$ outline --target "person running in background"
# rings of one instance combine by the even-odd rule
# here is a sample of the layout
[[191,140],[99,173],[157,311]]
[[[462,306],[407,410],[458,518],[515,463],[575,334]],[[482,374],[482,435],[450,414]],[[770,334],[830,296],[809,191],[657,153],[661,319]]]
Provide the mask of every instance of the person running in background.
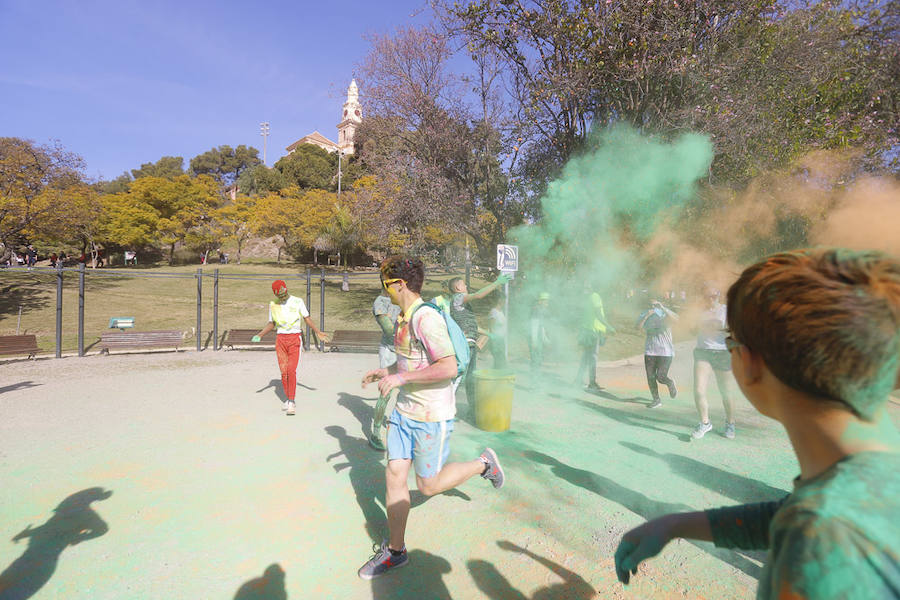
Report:
[[[394,350],[394,337],[395,325],[400,312],[400,306],[393,304],[383,288],[381,292],[373,302],[373,314],[382,332],[382,336],[379,346],[379,367],[385,369],[396,363],[396,354]],[[385,414],[390,397],[380,396],[375,408],[370,441],[370,445],[377,450],[386,450],[382,441]]]
[[662,405],[659,394],[658,383],[666,384],[671,399],[677,396],[677,388],[674,380],[667,375],[674,356],[674,347],[670,322],[679,320],[677,314],[666,307],[659,301],[654,299],[650,301],[650,306],[638,319],[638,328],[643,329],[646,335],[645,342],[644,361],[647,380],[652,397],[652,401],[648,408],[656,408]]
[[301,354],[302,344],[301,334],[303,321],[311,328],[318,340],[328,342],[331,338],[315,326],[302,299],[289,294],[285,283],[282,279],[272,282],[272,290],[278,300],[269,303],[268,323],[251,340],[255,343],[261,342],[261,338],[273,330],[277,329],[276,352],[283,388],[286,398],[282,404],[282,409],[288,416],[295,415],[295,398],[297,383],[297,370]]
[[463,277],[454,277],[448,281],[448,288],[451,295],[450,302],[450,314],[460,327],[469,342],[470,359],[465,380],[465,386],[467,399],[470,404],[474,401],[475,393],[475,379],[471,374],[477,369],[477,352],[483,347],[487,340],[486,332],[479,330],[475,314],[470,305],[471,301],[483,298],[503,285],[511,279],[506,275],[502,273],[495,281],[475,293],[469,294]]
[[530,361],[532,369],[539,369],[543,361],[545,345],[548,343],[549,337],[546,330],[546,322],[549,315],[549,306],[550,294],[546,292],[541,292],[536,302],[532,307],[529,322],[529,341]]
[[712,429],[708,412],[707,389],[710,377],[714,375],[719,392],[721,396],[725,412],[725,421],[724,436],[729,439],[735,438],[735,430],[733,402],[730,396],[728,381],[731,369],[731,360],[725,344],[727,311],[725,306],[719,302],[719,290],[707,283],[703,292],[705,306],[699,320],[697,343],[694,353],[694,396],[697,409],[701,420],[691,434],[694,439],[699,439]]
[[900,385],[900,261],[879,252],[821,248],[775,254],[745,270],[727,293],[729,335],[726,339],[735,378],[746,399],[763,415],[779,422],[785,429],[801,469],[792,493],[780,500],[663,516],[625,533],[614,556],[618,579],[627,584],[641,562],[658,554],[671,539],[680,538],[711,541],[718,547],[768,550],[758,581],[757,596],[759,600],[798,598],[806,600],[900,598],[900,437],[886,409],[889,394]]
[[410,467],[414,468],[418,489],[428,497],[456,487],[478,474],[498,488],[504,485],[504,473],[493,450],[487,447],[478,458],[466,462],[448,463],[450,435],[453,429],[456,404],[452,379],[458,375],[456,356],[444,316],[438,311],[424,305],[420,295],[424,279],[424,264],[417,258],[394,256],[385,259],[381,267],[382,284],[392,302],[401,308],[393,340],[398,361],[390,367],[370,371],[363,378],[362,387],[377,380],[380,394],[387,397],[394,388],[401,388],[396,406],[390,415],[387,436],[386,505],[390,537],[375,549],[375,554],[358,571],[359,578],[372,579],[409,563],[405,542],[405,534],[410,505],[408,478]]
[[599,292],[589,290],[588,303],[578,337],[578,343],[582,350],[582,355],[576,379],[576,385],[581,385],[584,379],[584,373],[587,372],[588,381],[586,389],[590,391],[599,391],[601,388],[596,380],[597,360],[599,348],[605,344],[607,333],[613,333],[614,329],[609,324],[606,318],[604,306]]

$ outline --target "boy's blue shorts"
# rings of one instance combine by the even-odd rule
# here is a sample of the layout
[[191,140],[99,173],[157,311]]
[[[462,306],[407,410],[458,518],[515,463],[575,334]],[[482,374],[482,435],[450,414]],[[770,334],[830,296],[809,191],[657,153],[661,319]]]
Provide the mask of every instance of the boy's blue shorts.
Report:
[[454,426],[454,420],[434,422],[422,422],[407,418],[395,409],[388,418],[387,447],[387,460],[412,459],[415,473],[423,479],[435,477],[449,457],[449,439]]

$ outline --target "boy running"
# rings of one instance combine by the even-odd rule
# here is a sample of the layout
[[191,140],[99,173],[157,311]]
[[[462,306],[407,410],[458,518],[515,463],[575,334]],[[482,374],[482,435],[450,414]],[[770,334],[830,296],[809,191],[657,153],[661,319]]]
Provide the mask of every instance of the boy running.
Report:
[[650,521],[625,534],[614,556],[618,578],[626,584],[641,562],[659,553],[668,542],[677,537],[715,542],[718,547],[769,550],[756,593],[758,599],[845,599],[900,598],[900,438],[885,409],[890,391],[897,386],[900,363],[900,262],[880,253],[825,248],[777,254],[745,270],[727,294],[729,335],[726,339],[735,377],[743,393],[759,412],[781,423],[788,435],[801,468],[792,493],[781,500],[690,513],[672,514]]
[[410,466],[414,468],[418,490],[429,497],[455,487],[478,474],[500,489],[504,483],[504,474],[494,451],[487,447],[478,459],[462,463],[446,463],[456,408],[452,380],[457,374],[456,357],[444,318],[440,312],[428,307],[422,307],[421,291],[424,278],[424,266],[420,259],[394,256],[386,259],[381,266],[382,284],[392,302],[401,308],[393,341],[398,361],[392,366],[368,372],[363,379],[363,386],[377,380],[381,396],[388,396],[393,388],[401,388],[396,406],[389,418],[387,438],[386,501],[389,536],[376,551],[375,555],[359,569],[358,576],[364,579],[372,579],[409,563],[404,538],[410,503],[407,480]]

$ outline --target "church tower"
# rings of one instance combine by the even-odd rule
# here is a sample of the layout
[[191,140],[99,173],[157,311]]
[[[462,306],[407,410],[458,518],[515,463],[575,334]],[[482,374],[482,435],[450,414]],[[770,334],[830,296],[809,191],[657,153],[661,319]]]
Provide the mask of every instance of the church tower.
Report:
[[354,142],[355,132],[362,119],[362,108],[359,102],[359,94],[357,85],[354,78],[347,90],[347,99],[343,106],[342,121],[337,125],[338,131],[338,146],[341,152],[345,155],[353,154],[354,150]]

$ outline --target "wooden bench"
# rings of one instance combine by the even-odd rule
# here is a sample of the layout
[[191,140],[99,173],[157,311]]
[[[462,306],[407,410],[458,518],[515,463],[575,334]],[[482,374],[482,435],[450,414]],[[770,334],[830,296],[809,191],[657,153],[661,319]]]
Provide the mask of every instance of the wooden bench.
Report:
[[16,335],[0,336],[0,355],[16,355],[25,354],[29,358],[33,358],[39,350],[36,341],[36,336],[32,334],[27,334],[23,335]]
[[228,349],[233,349],[237,346],[258,347],[273,347],[276,342],[276,334],[274,331],[263,336],[260,342],[252,342],[251,338],[256,335],[259,331],[258,329],[228,329],[222,343],[222,347]]
[[183,332],[176,330],[159,330],[155,331],[145,331],[109,332],[103,333],[99,344],[100,352],[108,354],[111,349],[158,348],[172,348],[177,351],[183,340]]
[[331,337],[331,341],[325,344],[331,351],[378,350],[383,335],[381,331],[335,330]]

